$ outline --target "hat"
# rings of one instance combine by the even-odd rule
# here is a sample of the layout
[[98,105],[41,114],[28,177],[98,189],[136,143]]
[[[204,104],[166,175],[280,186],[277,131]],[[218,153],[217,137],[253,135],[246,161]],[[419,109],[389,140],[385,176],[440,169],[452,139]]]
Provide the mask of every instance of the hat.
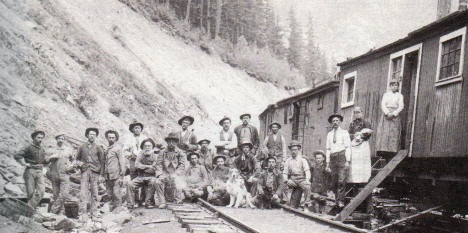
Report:
[[212,163],[215,164],[217,159],[219,158],[223,158],[224,162],[225,161],[227,160],[226,156],[222,155],[218,155],[214,157]]
[[244,116],[249,116],[249,118],[251,118],[251,114],[247,113],[245,113],[241,115],[240,116],[241,121]]
[[197,155],[198,158],[200,158],[200,154],[196,152],[189,152],[187,155],[187,160],[190,161],[192,155]]
[[211,142],[211,141],[207,139],[203,139],[199,141],[198,140],[198,144],[202,144],[203,142],[207,142],[209,145]]
[[144,150],[143,149],[144,145],[146,142],[150,142],[152,144],[153,148],[156,146],[156,145],[153,139],[149,138],[147,138],[143,140],[140,145],[140,149]]
[[342,123],[343,119],[343,116],[339,114],[336,113],[331,115],[328,117],[328,122],[331,123],[332,123],[333,118],[338,117]]
[[55,138],[57,141],[57,138],[61,136],[65,136],[67,134],[64,133],[60,133],[56,135]]
[[267,161],[271,159],[274,159],[276,163],[277,159],[273,156],[269,156],[264,160]]
[[129,125],[129,131],[133,132],[133,128],[136,126],[140,126],[143,131],[144,125],[141,123],[136,121],[132,123]]
[[253,148],[253,144],[250,142],[244,142],[240,144],[239,147],[239,148],[243,148],[244,145],[248,145],[250,148],[251,150]]
[[231,119],[229,117],[225,116],[219,121],[219,125],[221,125],[222,126],[225,120],[227,120],[231,121]]
[[99,130],[97,128],[91,127],[89,129],[88,127],[85,131],[85,137],[87,137],[90,131],[92,131],[96,132],[96,136],[100,135],[99,134]]
[[166,138],[165,136],[165,141],[168,142],[168,140],[174,140],[179,141],[179,136],[178,138],[177,133],[173,132],[171,132],[171,134],[170,132]]
[[393,78],[389,81],[389,85],[391,85],[393,83],[398,83],[399,85],[399,79],[395,78]]
[[318,154],[322,154],[324,157],[326,155],[324,151],[322,150],[317,150],[313,152],[313,154],[314,156]]
[[41,135],[45,136],[45,132],[41,130],[37,130],[35,131],[31,134],[31,138],[33,139],[39,134],[43,134]]
[[300,146],[298,147],[302,148],[302,146],[300,142],[296,140],[292,140],[289,145],[288,148],[291,149],[291,147],[296,146]]
[[120,140],[119,139],[119,135],[117,131],[113,130],[107,130],[105,133],[105,137],[107,138],[109,133],[110,135],[111,133],[115,134],[116,138],[116,141]]
[[277,125],[279,128],[280,130],[281,128],[282,127],[280,123],[276,122],[272,122],[269,126],[270,130],[273,125]]
[[181,125],[182,125],[182,122],[186,119],[188,119],[190,121],[190,125],[192,125],[194,121],[194,118],[191,116],[185,115],[187,116],[184,116],[178,120],[178,124]]

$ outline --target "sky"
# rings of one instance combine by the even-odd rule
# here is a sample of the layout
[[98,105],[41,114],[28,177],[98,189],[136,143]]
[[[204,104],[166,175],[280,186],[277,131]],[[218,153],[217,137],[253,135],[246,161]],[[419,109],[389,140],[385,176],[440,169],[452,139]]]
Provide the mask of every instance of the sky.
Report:
[[362,54],[368,51],[372,48],[377,48],[406,36],[408,32],[416,29],[436,20],[437,0],[269,0],[278,11],[281,24],[287,25],[287,17],[289,9],[293,6],[297,13],[299,22],[305,32],[307,27],[309,14],[312,17],[315,34],[315,41],[328,57],[333,57],[338,62],[344,61],[348,57],[354,57]]

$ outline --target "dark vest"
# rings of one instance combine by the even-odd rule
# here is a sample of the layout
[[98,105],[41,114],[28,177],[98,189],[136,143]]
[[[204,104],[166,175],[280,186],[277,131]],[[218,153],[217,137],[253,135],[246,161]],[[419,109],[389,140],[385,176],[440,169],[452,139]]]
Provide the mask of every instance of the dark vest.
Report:
[[268,148],[270,156],[271,155],[275,155],[273,156],[282,155],[283,153],[283,147],[282,140],[283,136],[282,135],[278,133],[277,135],[276,142],[273,138],[273,134],[271,134],[269,135],[266,147]]

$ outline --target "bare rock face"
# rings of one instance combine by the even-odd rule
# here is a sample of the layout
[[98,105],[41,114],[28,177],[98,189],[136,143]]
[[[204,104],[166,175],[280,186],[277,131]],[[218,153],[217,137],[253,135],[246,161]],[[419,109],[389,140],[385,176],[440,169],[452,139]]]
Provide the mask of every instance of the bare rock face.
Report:
[[15,185],[12,183],[7,183],[4,188],[5,192],[10,195],[13,196],[19,197],[24,195],[23,191],[16,185]]

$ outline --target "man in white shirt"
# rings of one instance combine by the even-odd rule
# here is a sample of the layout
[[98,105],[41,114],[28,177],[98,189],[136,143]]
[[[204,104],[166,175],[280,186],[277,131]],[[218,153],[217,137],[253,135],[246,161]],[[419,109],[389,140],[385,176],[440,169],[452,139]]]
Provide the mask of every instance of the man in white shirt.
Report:
[[290,142],[289,148],[291,151],[291,157],[287,159],[284,165],[283,174],[283,179],[289,188],[296,189],[298,188],[302,190],[304,195],[304,206],[306,207],[310,206],[310,199],[311,185],[310,180],[311,176],[309,164],[308,164],[307,160],[302,157],[301,150],[302,146],[298,141],[294,140]]
[[344,193],[346,177],[346,171],[349,166],[349,162],[351,157],[351,143],[349,133],[345,130],[340,127],[344,117],[338,114],[333,114],[328,118],[328,122],[332,125],[332,130],[328,133],[327,137],[326,146],[326,170],[331,173],[332,180],[331,181],[331,188],[335,195],[336,204],[340,207],[344,206],[342,201]]
[[219,121],[219,125],[222,126],[222,130],[216,135],[215,136],[214,144],[217,150],[217,154],[219,155],[223,155],[230,158],[230,154],[235,152],[234,151],[237,147],[237,142],[238,142],[236,134],[230,129],[231,125],[231,120],[230,118],[225,116]]

